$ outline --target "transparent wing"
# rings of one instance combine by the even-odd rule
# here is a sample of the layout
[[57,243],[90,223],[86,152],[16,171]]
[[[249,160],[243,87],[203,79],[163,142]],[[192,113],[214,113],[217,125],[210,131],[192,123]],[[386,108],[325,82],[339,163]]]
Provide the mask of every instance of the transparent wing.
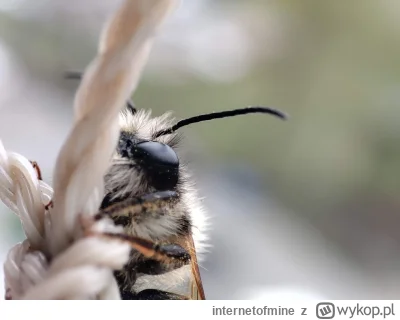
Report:
[[191,293],[190,293],[192,301],[193,300],[206,300],[203,286],[200,273],[198,264],[196,251],[194,243],[193,238],[190,234],[187,238],[186,243],[186,248],[190,254],[191,256],[191,266],[192,278],[190,282],[191,289]]

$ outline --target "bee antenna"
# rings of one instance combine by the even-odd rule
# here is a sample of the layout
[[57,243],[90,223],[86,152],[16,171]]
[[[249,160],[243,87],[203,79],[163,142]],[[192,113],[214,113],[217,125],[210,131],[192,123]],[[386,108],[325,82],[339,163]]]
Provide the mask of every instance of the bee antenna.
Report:
[[82,78],[83,73],[79,71],[68,71],[66,72],[65,73],[65,78],[68,79],[76,79],[81,80]]
[[[65,78],[68,79],[72,79],[81,80],[82,78],[83,73],[80,71],[68,71],[66,72],[65,73]],[[137,111],[137,110],[133,102],[134,101],[128,100],[127,103],[126,107],[131,114],[135,114]]]
[[157,132],[153,135],[154,138],[161,137],[159,136],[170,134],[183,127],[191,124],[210,120],[236,116],[241,115],[253,113],[261,113],[270,114],[282,119],[285,120],[288,118],[288,115],[276,109],[266,107],[258,106],[252,106],[250,107],[244,108],[212,113],[200,115],[185,119],[178,122],[170,128],[164,129]]

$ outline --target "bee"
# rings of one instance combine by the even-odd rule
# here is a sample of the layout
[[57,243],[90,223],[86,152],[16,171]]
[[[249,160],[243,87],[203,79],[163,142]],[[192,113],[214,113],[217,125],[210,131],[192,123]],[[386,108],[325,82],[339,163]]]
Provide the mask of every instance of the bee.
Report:
[[[119,114],[120,136],[108,170],[104,177],[105,195],[95,219],[112,219],[115,224],[123,227],[124,234],[103,234],[109,237],[117,237],[130,242],[132,246],[129,261],[122,270],[114,271],[122,300],[185,300],[189,299],[202,300],[206,299],[200,274],[198,261],[203,253],[207,239],[207,216],[202,206],[189,169],[182,163],[177,150],[182,137],[177,130],[183,127],[204,121],[253,113],[267,113],[286,120],[286,114],[275,109],[256,106],[195,116],[174,123],[169,113],[153,118],[150,110],[137,109],[132,101],[128,101]],[[182,284],[189,279],[191,294],[173,292]],[[82,75],[78,72],[69,72],[67,78],[80,79]]]

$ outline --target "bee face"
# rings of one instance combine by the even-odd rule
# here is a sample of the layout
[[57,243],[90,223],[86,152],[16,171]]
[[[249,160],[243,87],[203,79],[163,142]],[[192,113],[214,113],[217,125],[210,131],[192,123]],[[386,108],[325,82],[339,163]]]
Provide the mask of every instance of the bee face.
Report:
[[110,168],[105,177],[106,192],[107,196],[103,200],[102,207],[106,206],[129,197],[140,196],[153,192],[170,190],[179,192],[182,187],[183,181],[182,167],[176,150],[179,140],[179,136],[175,134],[155,138],[154,134],[159,128],[168,127],[172,121],[168,114],[158,117],[152,119],[150,111],[140,110],[136,112],[130,112],[128,109],[121,113],[120,120],[121,131],[115,154]]

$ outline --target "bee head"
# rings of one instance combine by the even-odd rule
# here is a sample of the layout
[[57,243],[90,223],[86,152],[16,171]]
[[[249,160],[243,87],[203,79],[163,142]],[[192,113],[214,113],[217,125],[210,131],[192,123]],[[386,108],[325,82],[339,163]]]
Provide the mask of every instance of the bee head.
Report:
[[120,129],[120,133],[115,152],[111,164],[105,177],[105,189],[106,195],[101,206],[103,207],[125,199],[131,197],[142,196],[148,193],[160,191],[177,191],[179,194],[184,187],[185,175],[178,155],[176,151],[180,136],[175,133],[158,137],[154,137],[154,133],[161,129],[167,128],[172,125],[173,120],[168,113],[158,117],[151,117],[151,110],[136,110],[133,102],[129,102],[121,112],[119,120]]

